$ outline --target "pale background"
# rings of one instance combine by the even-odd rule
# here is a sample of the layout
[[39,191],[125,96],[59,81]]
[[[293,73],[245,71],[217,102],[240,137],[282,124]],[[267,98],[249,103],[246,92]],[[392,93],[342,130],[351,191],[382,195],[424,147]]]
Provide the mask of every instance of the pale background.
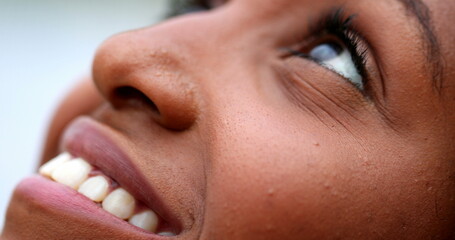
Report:
[[91,59],[97,46],[105,39],[115,33],[152,24],[164,16],[166,6],[169,0],[87,0],[73,1],[51,0],[0,0],[0,231],[3,226],[5,211],[13,188],[20,180],[33,173],[39,155],[48,121],[56,105],[67,90],[75,83],[75,79],[90,72]]

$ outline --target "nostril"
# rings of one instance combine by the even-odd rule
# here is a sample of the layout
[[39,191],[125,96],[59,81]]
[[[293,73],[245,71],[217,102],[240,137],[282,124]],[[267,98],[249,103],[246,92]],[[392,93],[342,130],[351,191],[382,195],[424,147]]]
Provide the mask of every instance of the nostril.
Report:
[[113,103],[114,107],[119,108],[131,107],[136,108],[145,108],[150,110],[154,113],[159,115],[160,114],[159,110],[153,101],[143,93],[135,88],[127,86],[119,87],[114,90],[111,99],[112,104]]

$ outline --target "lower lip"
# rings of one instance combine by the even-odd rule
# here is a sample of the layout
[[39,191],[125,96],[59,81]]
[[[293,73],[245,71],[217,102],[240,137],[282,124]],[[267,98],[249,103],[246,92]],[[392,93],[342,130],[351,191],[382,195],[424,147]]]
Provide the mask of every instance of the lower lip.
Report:
[[[70,188],[40,176],[34,176],[23,180],[16,188],[14,194],[11,204],[23,204],[23,208],[29,210],[30,217],[34,217],[33,213],[38,213],[39,218],[43,218],[43,215],[48,215],[52,218],[57,218],[69,223],[75,222],[75,224],[82,223],[79,229],[82,234],[89,232],[101,234],[106,230],[105,234],[111,236],[115,233],[117,237],[122,236],[128,236],[132,239],[164,239],[157,235],[148,233],[141,229],[131,225],[124,221],[108,213],[92,201]],[[52,229],[58,229],[59,226],[52,226]],[[72,228],[71,234],[77,234]],[[41,221],[41,226],[46,225]],[[62,226],[68,226],[62,222]],[[83,229],[87,227],[91,229]]]

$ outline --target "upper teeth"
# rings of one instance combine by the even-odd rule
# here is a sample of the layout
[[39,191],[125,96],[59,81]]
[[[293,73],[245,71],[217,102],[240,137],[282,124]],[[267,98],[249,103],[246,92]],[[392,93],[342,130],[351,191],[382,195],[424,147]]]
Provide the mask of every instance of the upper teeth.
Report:
[[[156,232],[159,224],[159,219],[155,212],[149,209],[134,214],[137,202],[133,196],[124,189],[119,187],[115,189],[110,188],[109,178],[101,174],[95,176],[89,177],[93,167],[82,158],[73,159],[69,153],[63,153],[43,165],[39,169],[39,173],[44,176],[48,177],[55,181],[71,187],[90,199],[95,202],[100,202],[103,209],[112,214],[120,218],[127,220],[131,224],[151,232]],[[169,232],[162,232],[158,235],[169,234]],[[170,235],[176,235],[172,233]]]
[[67,161],[57,166],[56,169],[52,172],[51,177],[54,180],[58,182],[73,188],[74,189],[78,189],[81,184],[87,179],[90,172],[92,168],[90,164],[89,164],[84,160],[80,158],[68,161]]
[[97,202],[101,202],[104,200],[108,193],[109,188],[109,184],[105,177],[101,176],[95,176],[88,179],[79,187],[78,191],[89,198],[93,201]]
[[128,192],[121,188],[118,188],[109,194],[104,200],[102,204],[102,207],[107,211],[118,217],[123,219],[127,219],[131,217],[133,213],[135,206],[135,200]]
[[[149,231],[155,232],[156,230],[157,225],[154,223],[158,221],[158,217],[153,211],[147,210],[139,214],[137,214],[133,216],[129,219],[129,223],[130,223],[136,226],[146,229],[152,229]],[[163,232],[159,235],[161,235],[167,232]]]

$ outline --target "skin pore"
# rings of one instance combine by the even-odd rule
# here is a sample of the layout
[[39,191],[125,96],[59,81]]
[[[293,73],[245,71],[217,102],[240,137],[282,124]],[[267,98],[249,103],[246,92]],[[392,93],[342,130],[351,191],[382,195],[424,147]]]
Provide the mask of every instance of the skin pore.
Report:
[[[449,239],[455,237],[455,53],[455,27],[455,1],[426,0],[422,2],[431,14],[428,26],[421,26],[418,16],[399,0],[333,0],[321,1],[299,0],[232,0],[213,10],[180,16],[151,27],[118,34],[105,41],[94,58],[92,79],[83,80],[65,100],[54,118],[45,147],[43,162],[60,153],[59,142],[65,128],[76,116],[87,115],[106,128],[105,133],[113,137],[140,172],[139,178],[143,178],[154,188],[181,224],[177,239]],[[95,220],[87,221],[42,208],[15,193],[9,207],[1,239],[67,239],[71,235],[84,239],[147,239],[141,234],[110,229]],[[328,40],[339,42],[338,36],[319,34],[310,26],[340,7],[343,20],[353,15],[352,25],[361,37],[359,43],[366,56],[364,90],[357,88],[346,77],[312,59],[291,55],[285,49],[293,49],[308,53],[316,45]],[[433,40],[438,52],[430,47],[428,39]],[[430,39],[426,27],[435,35]]]

